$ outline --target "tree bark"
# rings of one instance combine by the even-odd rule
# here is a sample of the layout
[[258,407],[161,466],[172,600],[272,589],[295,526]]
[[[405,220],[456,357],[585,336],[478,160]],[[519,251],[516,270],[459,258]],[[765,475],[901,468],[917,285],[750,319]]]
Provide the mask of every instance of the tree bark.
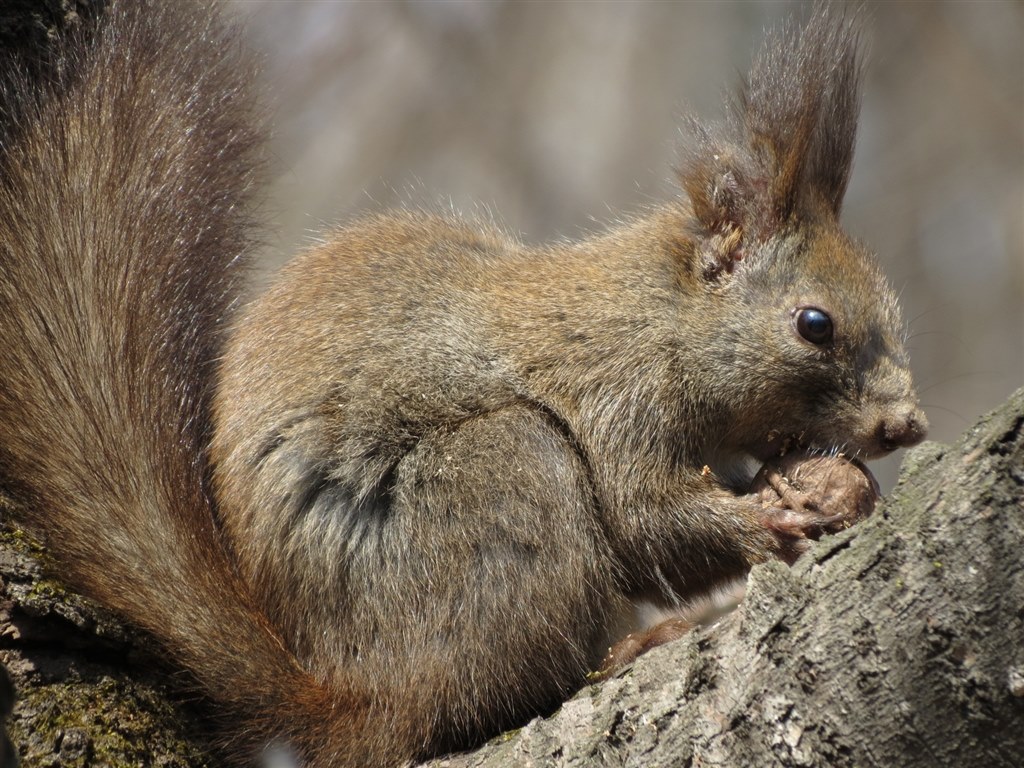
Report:
[[[727,617],[644,656],[610,680],[583,689],[549,718],[540,718],[471,752],[425,763],[432,768],[507,766],[883,766],[1019,766],[1024,764],[1024,397],[1022,389],[950,447],[927,443],[908,454],[899,485],[871,518],[849,531],[821,540],[791,568],[775,562],[752,571],[745,601]],[[19,534],[9,531],[0,542],[0,659],[9,667],[21,696],[11,725],[12,737],[26,766],[202,765],[203,726],[195,712],[172,701],[149,641],[45,577],[38,552]]]
[[[161,663],[159,651],[148,637],[141,635],[48,576],[49,570],[44,550],[8,523],[0,533],[0,662],[12,676],[18,696],[7,729],[25,768],[84,768],[88,766],[160,766],[164,768],[197,768],[216,765],[203,755],[204,733],[200,714],[181,703],[180,691],[168,684],[173,672]],[[0,718],[6,713],[0,696]]]

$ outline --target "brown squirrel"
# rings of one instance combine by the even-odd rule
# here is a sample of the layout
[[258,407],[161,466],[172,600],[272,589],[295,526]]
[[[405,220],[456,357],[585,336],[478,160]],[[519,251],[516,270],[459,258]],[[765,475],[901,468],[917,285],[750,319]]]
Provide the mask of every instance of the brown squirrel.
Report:
[[679,172],[686,197],[580,243],[529,248],[497,229],[410,210],[368,216],[339,230],[283,270],[275,286],[234,317],[242,265],[251,249],[250,202],[260,166],[261,124],[248,92],[253,71],[232,32],[207,7],[154,1],[112,3],[93,28],[59,43],[52,83],[5,73],[7,112],[19,118],[4,136],[0,167],[0,478],[20,506],[20,522],[43,534],[67,582],[158,638],[222,713],[226,749],[243,764],[269,744],[283,745],[308,766],[384,766],[469,745],[558,704],[599,664],[622,610],[640,599],[671,606],[774,557],[795,558],[822,516],[767,504],[748,489],[753,466],[794,448],[870,458],[922,440],[927,425],[913,392],[896,301],[870,253],[843,233],[837,222],[853,155],[860,75],[856,23],[818,7],[805,27],[770,37],[726,123],[694,127],[694,147]]

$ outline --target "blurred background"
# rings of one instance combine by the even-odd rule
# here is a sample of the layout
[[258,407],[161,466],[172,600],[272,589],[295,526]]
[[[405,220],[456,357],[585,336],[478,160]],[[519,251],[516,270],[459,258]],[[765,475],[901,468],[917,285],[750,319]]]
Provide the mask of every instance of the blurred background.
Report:
[[[266,59],[265,90],[275,118],[274,176],[265,259],[267,273],[325,228],[363,210],[403,204],[438,206],[496,218],[528,242],[587,235],[617,216],[678,195],[671,169],[679,147],[679,117],[691,111],[707,119],[722,115],[723,93],[737,84],[767,29],[790,14],[806,15],[807,3],[768,2],[458,2],[283,2],[236,0],[233,6]],[[902,297],[916,376],[935,440],[949,442],[1024,382],[1024,4],[1016,0],[971,0],[964,2],[866,2],[870,51],[856,159],[843,213],[847,229],[874,248]],[[897,457],[874,466],[885,489],[894,482]]]

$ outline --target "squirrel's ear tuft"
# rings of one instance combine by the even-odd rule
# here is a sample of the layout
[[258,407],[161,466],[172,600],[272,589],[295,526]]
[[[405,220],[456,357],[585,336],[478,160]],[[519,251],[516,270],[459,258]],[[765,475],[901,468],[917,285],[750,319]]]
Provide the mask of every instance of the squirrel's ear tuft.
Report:
[[693,143],[680,171],[681,183],[690,199],[699,228],[708,236],[723,235],[739,229],[745,238],[767,239],[799,213],[812,208],[838,217],[849,176],[855,141],[861,75],[859,29],[856,20],[823,4],[816,5],[808,22],[801,28],[789,25],[767,39],[725,125],[708,128],[693,123]]
[[860,98],[860,36],[857,21],[831,6],[817,4],[803,29],[786,28],[779,34],[769,36],[755,62],[733,118],[742,125],[749,151],[769,176],[772,206],[779,217],[786,219],[800,206],[802,196],[817,194],[835,215],[839,212],[847,184],[853,155]]

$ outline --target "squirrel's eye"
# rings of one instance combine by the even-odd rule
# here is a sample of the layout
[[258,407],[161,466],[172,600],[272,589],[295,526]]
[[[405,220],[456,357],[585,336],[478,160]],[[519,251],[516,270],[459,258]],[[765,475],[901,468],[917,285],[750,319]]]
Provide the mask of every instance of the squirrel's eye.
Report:
[[833,324],[829,315],[819,309],[811,307],[799,309],[796,313],[795,320],[797,330],[801,337],[812,344],[821,345],[828,343],[833,338]]

